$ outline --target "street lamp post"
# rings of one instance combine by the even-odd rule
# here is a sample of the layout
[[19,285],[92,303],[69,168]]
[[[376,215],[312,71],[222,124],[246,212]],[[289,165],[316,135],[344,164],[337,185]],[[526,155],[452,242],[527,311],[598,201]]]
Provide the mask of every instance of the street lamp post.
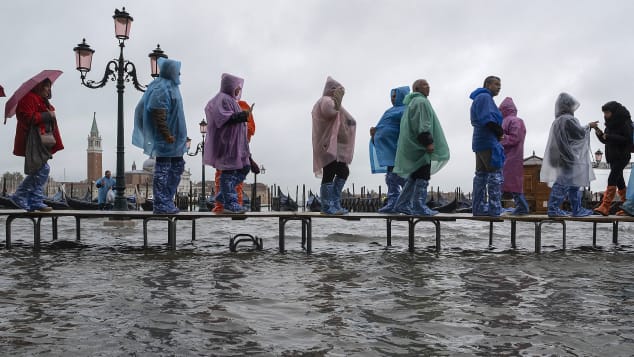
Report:
[[[130,61],[124,59],[123,52],[125,42],[129,37],[130,28],[133,18],[122,7],[122,11],[116,9],[113,17],[115,25],[115,36],[118,40],[120,49],[119,57],[108,62],[103,77],[100,81],[87,80],[86,75],[91,69],[92,57],[95,51],[86,43],[85,39],[73,49],[76,56],[76,67],[81,75],[82,85],[92,89],[104,87],[109,80],[116,81],[116,85],[118,96],[117,129],[116,181],[115,188],[116,194],[113,209],[121,211],[127,210],[127,201],[125,197],[125,179],[124,172],[125,168],[123,94],[125,87],[125,82],[132,82],[135,88],[140,91],[144,91],[145,87],[138,82],[135,65]],[[149,56],[151,61],[152,77],[158,77],[157,59],[161,57],[168,58],[158,46]]]
[[202,158],[201,157],[202,168],[202,184],[201,191],[202,195],[199,199],[199,212],[208,212],[206,194],[205,164],[204,163],[204,154],[205,138],[207,131],[207,123],[204,117],[199,124],[199,128],[202,138],[202,142],[198,144],[194,153],[189,152],[189,148],[191,147],[191,139],[188,138],[187,143],[188,152],[187,153],[188,156],[196,156],[200,151]]
[[[251,211],[253,212],[260,211],[260,207],[258,207],[257,202],[257,175],[259,174],[254,172],[254,180],[251,195]],[[259,169],[261,174],[264,174],[266,170],[264,166],[262,164]]]

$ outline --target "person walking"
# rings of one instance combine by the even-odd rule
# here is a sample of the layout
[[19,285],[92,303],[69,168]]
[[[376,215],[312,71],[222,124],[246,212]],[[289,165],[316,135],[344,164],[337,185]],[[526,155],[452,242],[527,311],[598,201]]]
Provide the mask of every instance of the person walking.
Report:
[[394,210],[402,214],[432,216],[439,212],[429,208],[426,204],[427,193],[430,177],[446,165],[450,156],[449,148],[446,141],[442,127],[428,99],[430,92],[429,83],[424,79],[417,79],[412,86],[413,92],[407,95],[404,100],[406,107],[402,117],[395,161],[394,173],[408,178],[395,204]]
[[[540,180],[547,183],[551,188],[548,202],[547,213],[549,217],[571,216],[580,217],[591,215],[593,210],[582,208],[580,187],[590,187],[590,182],[596,178],[591,167],[590,154],[590,130],[597,127],[599,121],[591,122],[583,127],[573,114],[581,104],[568,93],[560,93],[556,101],[555,108],[555,119],[552,123],[540,173]],[[570,213],[559,208],[567,195],[572,209]]]
[[[472,150],[475,154],[476,162],[476,170],[473,182],[473,192],[472,215],[477,216],[500,216],[502,210],[501,205],[501,186],[504,180],[502,172],[505,158],[503,146],[500,142],[504,139],[504,132],[502,128],[503,117],[493,99],[501,91],[501,81],[499,77],[489,76],[484,81],[483,87],[475,90],[469,95],[472,102],[470,113],[471,123],[473,127]],[[488,202],[485,198],[488,192]]]
[[354,154],[354,150],[356,130],[356,121],[342,105],[342,100],[346,90],[340,83],[329,76],[326,81],[322,95],[314,105],[312,111],[313,172],[317,178],[321,178],[320,195],[322,200],[321,205],[321,213],[326,214],[341,215],[349,212],[341,206],[341,193],[349,175],[349,165],[352,161]]
[[[25,157],[25,178],[10,198],[19,207],[28,211],[36,211],[47,212],[53,209],[44,203],[44,189],[51,171],[47,161],[57,152],[64,149],[58,125],[54,106],[49,101],[52,96],[52,80],[46,77],[36,85],[18,100],[15,110],[17,120],[13,154]],[[9,101],[7,105],[14,99],[16,94],[20,95],[19,89]]]
[[529,213],[530,209],[524,195],[523,185],[524,169],[523,165],[524,145],[526,130],[523,120],[517,116],[517,109],[512,98],[506,97],[500,105],[499,109],[503,117],[502,130],[503,128],[504,137],[501,143],[504,149],[505,159],[503,169],[503,173],[504,181],[502,187],[502,191],[511,193],[515,204],[515,208],[512,212],[513,215],[524,215]]
[[245,213],[246,209],[238,202],[238,195],[236,191],[236,186],[243,182],[250,169],[250,153],[247,132],[247,122],[252,110],[243,110],[239,104],[244,83],[244,79],[224,72],[221,77],[220,91],[208,102],[205,108],[206,119],[209,124],[205,145],[203,161],[206,165],[210,165],[221,171],[219,188],[215,199],[216,203],[222,204],[223,211],[215,213]]
[[187,133],[182,97],[179,89],[180,79],[181,62],[172,59],[160,58],[159,62],[160,74],[148,87],[138,106],[135,115],[135,125],[132,142],[136,146],[143,149],[146,155],[155,157],[155,161],[153,181],[153,213],[158,214],[174,214],[180,211],[175,205],[174,200],[184,169],[185,162],[183,156],[186,151]]
[[405,97],[410,91],[409,86],[402,86],[391,90],[390,95],[391,101],[393,106],[385,111],[376,126],[370,128],[371,141],[369,145],[372,173],[385,173],[385,180],[387,188],[387,203],[377,211],[381,213],[393,213],[395,205],[401,190],[404,185],[406,180],[393,172],[395,158],[401,123],[401,118],[406,107],[403,101]]
[[624,168],[630,163],[632,142],[632,122],[630,113],[621,103],[614,101],[610,101],[602,106],[605,123],[605,129],[603,132],[598,126],[594,128],[598,140],[605,145],[605,150],[606,160],[610,167],[610,172],[608,178],[607,186],[604,192],[601,204],[593,210],[595,212],[605,216],[609,215],[612,202],[617,192],[623,202],[626,198],[626,187],[623,172]]

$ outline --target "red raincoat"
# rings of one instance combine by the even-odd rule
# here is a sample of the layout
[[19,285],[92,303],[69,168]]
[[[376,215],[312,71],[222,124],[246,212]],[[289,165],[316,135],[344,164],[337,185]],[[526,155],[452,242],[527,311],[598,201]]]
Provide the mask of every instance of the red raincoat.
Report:
[[[56,109],[51,105],[46,103],[42,97],[32,92],[28,92],[19,102],[16,111],[17,122],[13,153],[15,156],[25,156],[27,139],[28,133],[31,125],[38,125],[41,131],[45,130],[41,117],[41,112],[52,111]],[[56,142],[55,146],[51,150],[51,154],[64,149],[57,123],[55,123],[53,132]]]

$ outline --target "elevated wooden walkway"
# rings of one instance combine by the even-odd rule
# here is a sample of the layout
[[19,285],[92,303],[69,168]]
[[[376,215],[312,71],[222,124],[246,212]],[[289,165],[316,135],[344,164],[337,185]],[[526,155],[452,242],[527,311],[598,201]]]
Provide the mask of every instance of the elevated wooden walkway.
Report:
[[441,222],[446,223],[462,220],[489,222],[489,245],[493,245],[493,232],[495,223],[511,222],[511,248],[516,249],[516,222],[529,222],[535,225],[535,252],[541,252],[541,233],[543,224],[558,224],[562,226],[562,249],[566,249],[566,222],[581,222],[592,223],[592,243],[596,248],[597,224],[612,224],[612,243],[618,244],[618,226],[620,222],[634,222],[634,217],[624,216],[599,216],[550,218],[545,215],[505,216],[497,217],[475,217],[470,214],[439,214],[435,216],[413,216],[393,214],[369,213],[352,213],[342,216],[333,216],[310,212],[250,212],[243,214],[216,214],[208,212],[184,212],[177,214],[155,214],[145,211],[96,211],[62,210],[47,212],[26,212],[22,210],[0,210],[0,217],[5,217],[5,247],[10,250],[12,242],[12,223],[17,219],[27,219],[33,222],[34,248],[39,250],[41,241],[41,225],[44,220],[51,218],[52,241],[58,239],[57,223],[60,217],[74,217],[76,225],[76,240],[81,240],[81,221],[87,219],[138,220],[143,221],[143,245],[147,248],[148,239],[147,226],[149,221],[164,221],[168,222],[167,241],[169,249],[176,249],[177,221],[191,221],[192,241],[196,239],[196,221],[204,219],[223,219],[240,220],[266,218],[274,218],[279,220],[279,252],[285,252],[286,223],[293,221],[301,221],[302,247],[309,255],[312,251],[312,220],[317,219],[336,219],[354,221],[366,219],[381,219],[386,221],[386,243],[390,247],[392,238],[392,225],[394,221],[408,223],[408,250],[414,252],[416,226],[423,221],[433,224],[435,229],[435,250],[440,253],[441,243]]

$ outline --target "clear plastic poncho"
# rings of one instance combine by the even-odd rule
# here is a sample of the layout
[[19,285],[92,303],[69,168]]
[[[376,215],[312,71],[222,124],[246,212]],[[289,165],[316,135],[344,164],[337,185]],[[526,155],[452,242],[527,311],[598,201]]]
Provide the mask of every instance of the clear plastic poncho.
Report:
[[580,104],[575,98],[566,93],[561,93],[557,99],[555,106],[555,113],[556,119],[552,123],[540,174],[540,181],[545,182],[551,187],[556,182],[565,186],[588,187],[595,176],[591,166],[590,149],[590,127],[581,125],[579,121],[574,115]]

